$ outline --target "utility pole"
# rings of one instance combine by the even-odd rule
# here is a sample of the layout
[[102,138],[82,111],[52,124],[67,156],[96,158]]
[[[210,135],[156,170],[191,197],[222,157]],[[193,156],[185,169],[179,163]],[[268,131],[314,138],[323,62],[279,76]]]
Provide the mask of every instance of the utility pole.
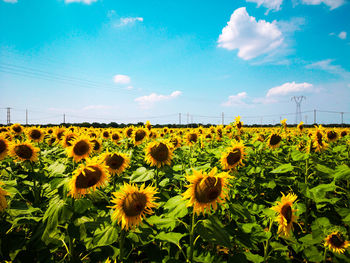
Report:
[[189,113],[187,113],[187,124],[189,124]]
[[26,108],[26,125],[28,125],[28,110]]
[[305,124],[307,124],[307,121],[308,117],[309,116],[305,115]]
[[305,96],[294,96],[290,99],[293,100],[294,100],[296,104],[296,112],[295,123],[297,124],[302,120],[301,111],[301,103],[303,99],[307,99],[306,98]]
[[316,109],[314,109],[314,124],[316,124]]
[[222,124],[224,127],[224,112],[222,112]]
[[10,118],[11,120],[10,115],[10,109],[12,108],[8,107],[7,108],[7,124],[8,126],[11,122],[11,121]]
[[179,113],[179,125],[181,125],[181,113]]
[[63,124],[65,124],[65,114],[63,114]]

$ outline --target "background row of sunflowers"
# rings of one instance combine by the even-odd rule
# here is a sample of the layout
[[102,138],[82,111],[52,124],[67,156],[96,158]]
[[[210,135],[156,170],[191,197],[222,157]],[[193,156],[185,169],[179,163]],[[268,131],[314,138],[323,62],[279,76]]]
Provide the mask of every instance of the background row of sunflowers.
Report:
[[293,128],[288,128],[284,119],[280,127],[272,128],[245,128],[239,117],[230,125],[205,128],[153,128],[149,122],[142,126],[106,129],[70,127],[24,127],[19,124],[0,128],[0,261],[29,262],[106,262],[112,260],[127,262],[328,262],[349,262],[350,204],[350,130],[346,128],[324,128],[320,126],[305,129],[302,123]]

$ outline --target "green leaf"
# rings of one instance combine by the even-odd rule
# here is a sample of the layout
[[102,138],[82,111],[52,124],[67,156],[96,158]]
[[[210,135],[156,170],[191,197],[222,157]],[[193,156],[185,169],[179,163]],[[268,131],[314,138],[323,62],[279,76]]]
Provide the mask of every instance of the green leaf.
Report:
[[350,168],[346,165],[345,164],[343,165],[337,166],[333,175],[333,176],[336,181],[339,180],[350,180]]
[[316,164],[315,168],[320,172],[327,174],[331,174],[334,173],[334,170],[326,166],[320,164]]
[[157,216],[152,216],[148,218],[147,221],[149,224],[154,225],[159,229],[167,229],[171,231],[175,228],[176,224],[176,219],[168,217],[164,217],[164,218]]
[[66,164],[65,166],[60,160],[57,160],[57,161],[53,163],[49,166],[48,165],[47,169],[50,173],[50,176],[53,176],[59,174],[63,174],[66,168]]
[[94,234],[93,243],[93,247],[107,246],[112,244],[115,242],[117,242],[119,236],[118,229],[114,226],[105,224],[104,227],[97,229]]
[[277,173],[277,174],[290,172],[294,170],[294,167],[289,163],[287,164],[283,164],[279,166],[270,172],[273,173]]
[[82,214],[86,212],[86,210],[87,210],[92,207],[92,201],[88,199],[82,198],[81,198],[74,201],[74,212],[79,213],[77,214]]
[[160,240],[163,241],[169,242],[174,244],[178,246],[179,246],[180,239],[186,235],[187,234],[183,234],[174,232],[165,233],[167,232],[160,232],[155,238]]
[[313,188],[309,189],[306,193],[307,197],[308,197],[314,200],[316,203],[325,202],[327,201],[326,197],[326,193],[334,191],[336,188],[334,181],[332,183],[328,184],[321,184]]
[[187,215],[188,214],[188,210],[186,205],[186,201],[184,200],[183,200],[182,196],[178,195],[169,199],[164,205],[164,208],[168,210],[167,215],[169,217],[181,218]]
[[294,162],[295,161],[301,161],[305,160],[309,157],[308,154],[298,151],[292,151],[291,156]]
[[154,171],[152,170],[148,170],[144,167],[140,167],[132,174],[130,178],[130,182],[144,182],[150,180],[152,180],[154,177]]
[[304,253],[308,260],[312,262],[321,262],[323,260],[323,256],[321,251],[319,251],[315,246],[311,246],[309,247],[304,249]]
[[227,247],[231,247],[232,246],[230,238],[230,236],[226,230],[225,230],[224,226],[218,218],[214,216],[209,216],[209,218],[207,219],[202,221],[197,227],[197,228],[196,232],[205,240],[209,242]]
[[256,263],[260,263],[264,261],[264,258],[261,256],[257,254],[254,254],[250,252],[246,252],[243,254],[245,254],[247,259],[252,262]]

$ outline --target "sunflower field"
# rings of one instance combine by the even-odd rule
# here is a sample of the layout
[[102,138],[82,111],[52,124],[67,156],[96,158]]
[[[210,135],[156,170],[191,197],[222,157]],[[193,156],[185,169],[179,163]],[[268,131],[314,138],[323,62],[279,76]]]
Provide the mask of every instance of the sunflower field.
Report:
[[285,119],[278,128],[256,128],[244,127],[238,116],[235,122],[225,126],[189,128],[155,128],[148,122],[142,126],[130,126],[123,128],[37,127],[24,127],[19,124],[0,128],[0,262],[227,262],[350,262],[350,137],[348,128],[325,128],[320,125],[307,129],[301,122],[297,127],[287,127]]

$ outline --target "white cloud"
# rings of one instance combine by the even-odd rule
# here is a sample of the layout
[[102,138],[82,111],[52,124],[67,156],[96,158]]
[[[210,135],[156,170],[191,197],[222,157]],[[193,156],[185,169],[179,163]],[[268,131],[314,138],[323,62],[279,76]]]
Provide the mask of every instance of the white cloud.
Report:
[[119,23],[117,23],[113,26],[118,27],[122,27],[128,25],[133,24],[138,21],[139,22],[143,22],[143,17],[123,17],[125,18],[120,18],[120,19]]
[[18,0],[3,0],[4,2],[9,3],[13,3],[13,4],[18,2]]
[[268,90],[267,94],[266,95],[267,98],[277,96],[283,96],[287,95],[291,93],[302,92],[310,92],[314,91],[314,88],[312,84],[304,82],[304,83],[287,82],[280,86],[274,87]]
[[338,36],[339,38],[344,40],[344,38],[345,40],[347,36],[347,32],[343,31],[339,33]]
[[169,100],[174,99],[181,95],[183,93],[180,91],[175,91],[168,95],[164,95],[153,93],[147,96],[144,96],[136,98],[135,101],[140,104],[139,105],[140,107],[145,109],[148,108],[152,107],[156,102]]
[[307,67],[305,68],[312,69],[318,69],[323,70],[336,75],[339,75],[345,78],[350,78],[350,72],[347,71],[340,66],[338,65],[334,65],[331,63],[335,60],[330,59],[326,59],[326,60],[319,61],[305,66]]
[[118,84],[129,84],[131,82],[131,78],[129,76],[120,74],[118,74],[113,77],[115,78],[113,78],[115,83]]
[[246,103],[242,100],[248,97],[246,92],[241,92],[236,95],[233,95],[229,96],[227,101],[223,103],[222,102],[222,106],[226,106],[227,107],[241,105],[246,105]]
[[222,32],[218,40],[218,46],[230,50],[238,49],[238,56],[244,60],[248,60],[274,51],[282,44],[284,39],[282,33],[274,20],[272,23],[262,20],[256,21],[256,19],[248,14],[245,7],[243,7],[235,10],[231,16],[230,20],[222,30]]
[[257,3],[258,7],[263,6],[267,8],[269,10],[273,10],[277,11],[281,9],[281,7],[283,0],[245,0],[248,2],[252,2]]
[[302,0],[302,3],[308,5],[319,5],[323,3],[328,6],[329,6],[331,10],[339,7],[344,4],[345,4],[345,1],[343,0]]
[[134,87],[130,85],[131,86],[128,86],[124,89],[130,90],[134,89]]

